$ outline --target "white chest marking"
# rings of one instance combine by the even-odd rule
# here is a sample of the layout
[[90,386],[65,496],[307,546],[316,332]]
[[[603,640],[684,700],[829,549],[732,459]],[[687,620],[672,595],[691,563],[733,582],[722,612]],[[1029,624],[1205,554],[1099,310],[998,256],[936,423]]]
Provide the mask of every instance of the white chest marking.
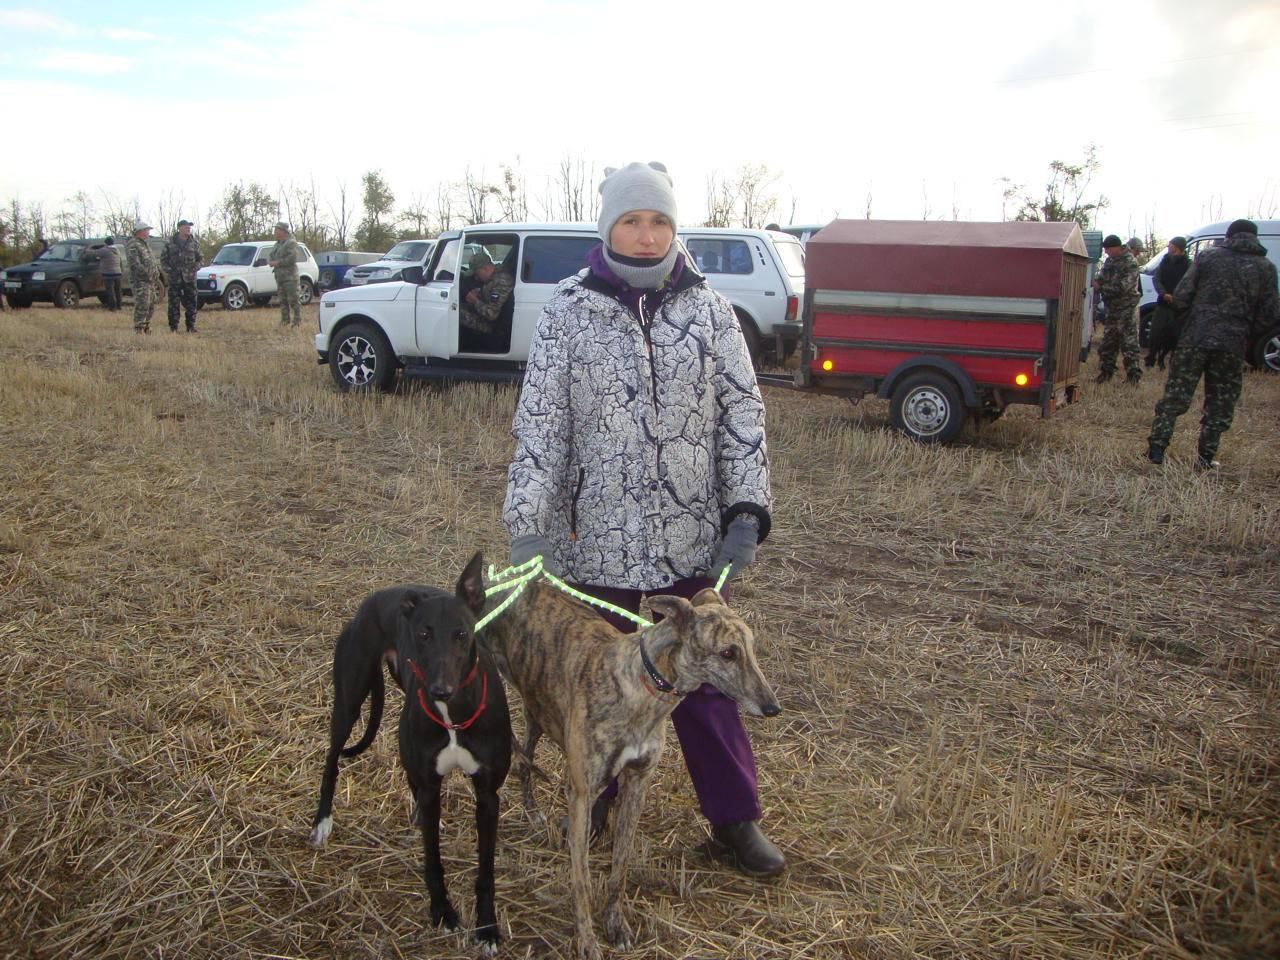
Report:
[[[448,728],[449,745],[440,751],[436,760],[436,773],[442,776],[456,769],[460,769],[468,776],[474,775],[478,770],[480,765],[468,750],[458,745],[456,731]],[[435,705],[443,722],[447,725],[452,723],[445,702],[435,700]]]

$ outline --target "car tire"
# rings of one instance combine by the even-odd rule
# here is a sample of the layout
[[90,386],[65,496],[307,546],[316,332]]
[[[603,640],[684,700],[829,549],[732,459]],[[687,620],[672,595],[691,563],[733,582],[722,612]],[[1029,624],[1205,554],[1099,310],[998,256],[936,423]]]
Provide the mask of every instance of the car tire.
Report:
[[753,366],[759,366],[761,355],[761,336],[753,320],[740,310],[735,309],[744,340]]
[[6,294],[5,297],[6,302],[11,309],[27,309],[31,307],[33,302],[30,297],[19,294]]
[[396,373],[396,362],[386,338],[377,327],[364,323],[354,323],[344,328],[331,342],[329,350],[329,366],[335,383],[343,392],[369,392],[377,390],[387,391],[393,387]]
[[235,311],[244,309],[249,303],[248,291],[244,285],[239,283],[231,283],[225,290],[222,297],[222,303],[225,309]]
[[1140,348],[1147,349],[1150,344],[1150,337],[1156,304],[1152,303],[1140,308],[1137,333]]
[[905,377],[894,389],[891,400],[890,419],[893,427],[914,441],[925,444],[942,444],[954,439],[964,426],[966,414],[960,391],[952,378],[938,372],[922,372]]
[[314,294],[314,287],[309,279],[304,277],[299,280],[299,303],[304,306],[309,304],[313,298]]
[[336,285],[336,277],[335,272],[331,269],[326,268],[319,274],[319,285],[322,290],[333,289]]
[[74,280],[67,279],[59,283],[54,292],[53,301],[55,307],[62,309],[74,309],[78,307],[80,300],[80,291]]
[[1276,327],[1260,336],[1251,348],[1249,359],[1252,365],[1260,370],[1275,373],[1280,373],[1280,327]]

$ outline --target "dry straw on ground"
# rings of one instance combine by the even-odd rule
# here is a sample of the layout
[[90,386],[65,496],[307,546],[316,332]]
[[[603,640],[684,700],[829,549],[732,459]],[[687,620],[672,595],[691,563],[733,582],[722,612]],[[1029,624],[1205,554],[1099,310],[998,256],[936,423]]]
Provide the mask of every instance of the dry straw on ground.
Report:
[[[704,829],[676,750],[669,751],[646,806],[629,909],[643,958],[1265,957],[1280,953],[1280,697],[1276,599],[1280,576],[1279,378],[1250,374],[1219,477],[1190,472],[1195,416],[1184,419],[1162,472],[1136,461],[1162,379],[1089,389],[1084,403],[1046,422],[1020,412],[946,450],[920,449],[886,432],[884,406],[769,393],[776,530],[737,594],[785,708],[780,719],[752,723],[768,827],[792,865],[779,883],[755,883],[709,863]],[[42,308],[1,315],[3,457],[0,505],[0,955],[47,958],[467,957],[475,953],[462,938],[430,928],[393,731],[398,693],[374,751],[344,768],[331,847],[316,853],[305,844],[324,749],[331,647],[340,625],[370,588],[408,580],[451,585],[471,550],[505,558],[500,513],[514,394],[510,389],[406,387],[390,397],[340,397],[314,362],[309,330],[279,332],[269,311],[202,313],[202,334],[133,336],[123,315]],[[508,790],[501,825],[497,886],[506,957],[568,957],[572,938],[565,850],[527,822]],[[445,854],[457,903],[470,914],[473,849],[469,788],[459,776],[446,783]],[[559,812],[556,785],[541,785],[543,809]]]

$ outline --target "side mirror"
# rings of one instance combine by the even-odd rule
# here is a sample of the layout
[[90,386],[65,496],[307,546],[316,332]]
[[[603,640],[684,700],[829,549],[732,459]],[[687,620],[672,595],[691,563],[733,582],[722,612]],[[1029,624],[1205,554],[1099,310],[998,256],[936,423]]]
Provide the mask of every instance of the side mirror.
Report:
[[253,266],[256,267],[260,267],[265,266],[268,262],[266,258],[259,258],[255,260]]
[[401,274],[401,278],[404,282],[420,286],[423,282],[424,272],[422,267],[416,265],[403,268]]

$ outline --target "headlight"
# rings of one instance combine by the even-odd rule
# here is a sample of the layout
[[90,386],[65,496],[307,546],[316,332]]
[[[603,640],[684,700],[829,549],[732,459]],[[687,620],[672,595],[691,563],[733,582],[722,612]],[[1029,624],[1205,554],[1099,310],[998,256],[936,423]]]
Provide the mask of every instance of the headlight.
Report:
[[7,279],[7,272],[0,269],[0,282],[1,282]]
[[392,271],[388,268],[382,268],[372,271],[369,275],[369,279],[378,278],[385,278],[390,277]]
[[33,273],[30,278],[34,281],[41,281],[45,279],[46,276],[44,271],[39,271]]

